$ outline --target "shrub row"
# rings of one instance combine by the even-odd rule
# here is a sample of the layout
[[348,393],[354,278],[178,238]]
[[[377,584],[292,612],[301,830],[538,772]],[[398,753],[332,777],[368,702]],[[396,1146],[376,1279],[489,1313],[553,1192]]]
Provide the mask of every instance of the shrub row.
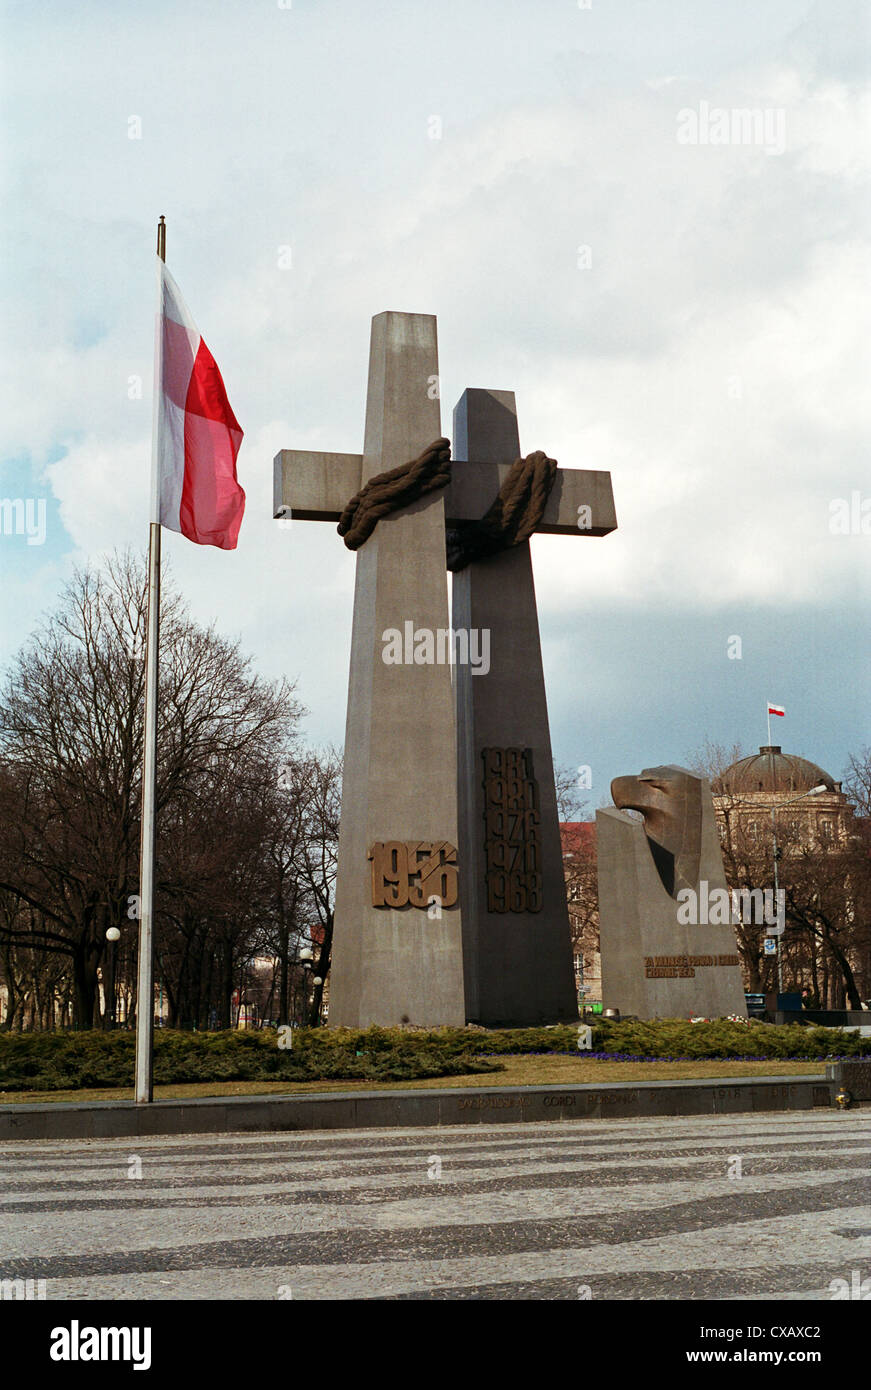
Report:
[[[219,1081],[406,1080],[498,1071],[501,1065],[468,1049],[443,1049],[428,1035],[375,1031],[337,1036],[321,1029],[294,1031],[292,1049],[279,1049],[277,1031],[198,1033],[158,1030],[155,1035],[154,1079],[159,1085]],[[134,1078],[134,1034],[126,1031],[28,1034],[0,1034],[0,1091],[132,1087]]]
[[[501,1071],[500,1056],[530,1054],[579,1055],[577,1026],[566,1025],[552,1028],[415,1030],[372,1028],[364,1031],[341,1029],[294,1029],[292,1047],[280,1049],[277,1030],[201,1033],[158,1030],[155,1035],[154,1081],[161,1084],[211,1081],[406,1080]],[[736,1060],[819,1060],[832,1057],[871,1055],[871,1038],[829,1028],[718,1021],[692,1024],[684,1020],[660,1020],[649,1022],[600,1020],[593,1027],[593,1058],[599,1060]],[[0,1091],[130,1087],[134,1080],[134,1034],[118,1032],[0,1034]]]

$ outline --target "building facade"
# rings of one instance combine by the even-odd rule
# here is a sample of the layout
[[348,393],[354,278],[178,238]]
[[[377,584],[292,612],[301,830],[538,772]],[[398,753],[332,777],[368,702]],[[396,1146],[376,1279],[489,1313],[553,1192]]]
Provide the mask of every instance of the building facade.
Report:
[[[853,810],[839,783],[815,763],[796,755],[784,754],[780,745],[760,746],[759,753],[738,760],[712,781],[712,792],[721,838],[727,847],[738,834],[761,845],[772,842],[772,811],[779,844],[784,853],[797,850],[831,850],[846,849],[855,833]],[[809,795],[818,786],[826,790]]]

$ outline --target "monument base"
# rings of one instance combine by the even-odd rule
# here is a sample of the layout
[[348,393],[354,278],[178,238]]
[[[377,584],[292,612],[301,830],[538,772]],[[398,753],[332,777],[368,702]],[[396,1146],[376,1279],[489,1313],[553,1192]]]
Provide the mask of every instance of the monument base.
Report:
[[729,902],[709,785],[686,770],[671,766],[646,770],[638,777],[617,779],[611,786],[616,800],[646,816],[643,824],[617,808],[597,812],[598,875],[603,1003],[637,1019],[748,1016],[733,925],[708,909],[708,904]]

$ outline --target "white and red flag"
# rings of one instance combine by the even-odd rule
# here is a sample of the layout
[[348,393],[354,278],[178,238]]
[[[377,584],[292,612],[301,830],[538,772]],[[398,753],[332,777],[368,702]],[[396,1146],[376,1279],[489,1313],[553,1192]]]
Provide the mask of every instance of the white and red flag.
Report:
[[769,715],[773,714],[779,716],[785,716],[785,708],[769,703],[768,706],[768,713]]
[[237,479],[235,462],[244,435],[231,408],[218,366],[194,323],[174,279],[158,255],[159,280],[155,422],[155,491],[153,520],[197,543],[229,550],[236,547],[246,496]]

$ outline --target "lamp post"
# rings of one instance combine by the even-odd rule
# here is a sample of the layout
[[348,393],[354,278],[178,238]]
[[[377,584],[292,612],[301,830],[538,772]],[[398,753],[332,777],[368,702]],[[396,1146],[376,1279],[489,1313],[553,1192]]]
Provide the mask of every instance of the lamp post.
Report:
[[[312,974],[316,968],[314,954],[310,948],[306,947],[298,952],[296,959],[301,964],[304,974],[304,985],[305,989],[304,1004],[305,1024],[308,1018],[309,1000],[309,981],[316,989],[324,984],[323,976]],[[319,1009],[317,1023],[322,1021]]]
[[[780,802],[778,807],[772,806],[771,811],[775,900],[775,910],[779,900],[779,881],[778,866],[780,851],[777,843],[776,820],[776,810],[796,803],[803,800],[807,797],[818,795],[829,790],[825,783],[819,783],[814,787],[796,797]],[[781,931],[776,934],[776,955],[778,996],[783,993],[781,941]]]
[[307,947],[298,952],[297,959],[303,970],[304,994],[303,1015],[302,1026],[306,1026],[308,1017],[309,983],[314,961],[312,950]]
[[121,933],[117,927],[109,927],[106,932],[106,938],[109,944],[108,951],[108,980],[106,990],[106,1020],[108,1028],[114,1029],[116,1025],[116,1003],[115,999],[116,987],[116,943],[120,938]]

